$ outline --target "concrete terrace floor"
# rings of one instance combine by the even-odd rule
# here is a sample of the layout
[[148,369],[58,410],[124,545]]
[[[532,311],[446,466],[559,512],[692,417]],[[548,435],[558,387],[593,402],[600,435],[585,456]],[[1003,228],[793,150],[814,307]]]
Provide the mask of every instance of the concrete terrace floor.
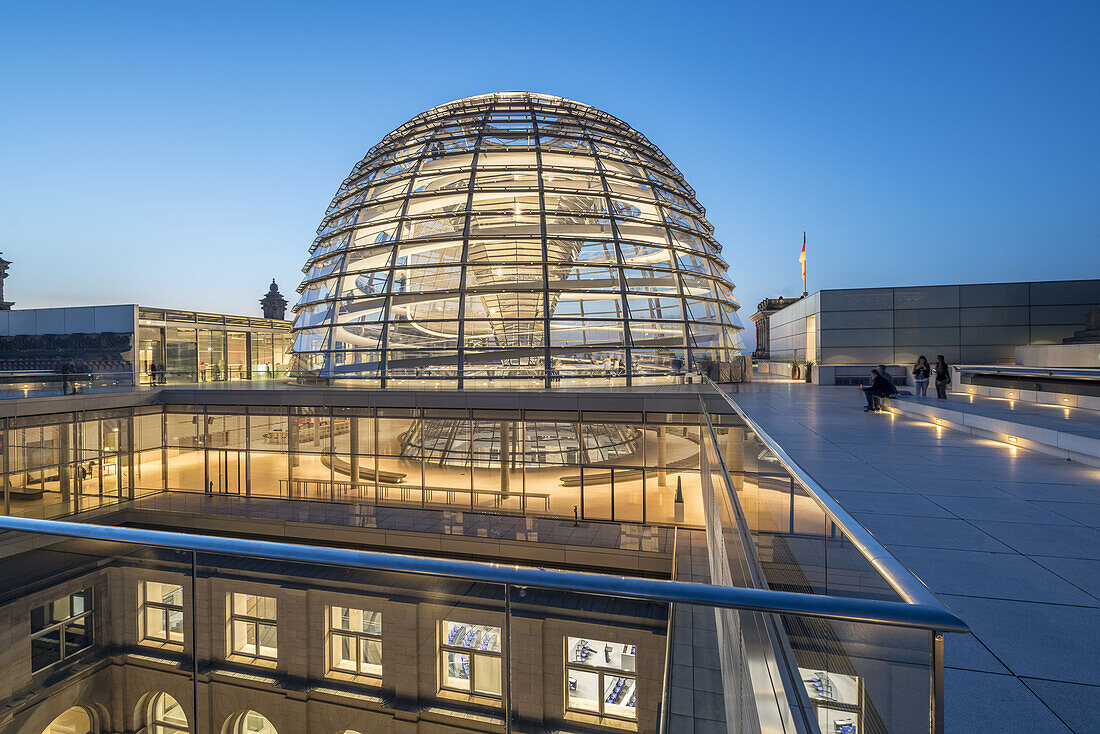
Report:
[[863,395],[854,387],[824,387],[778,379],[732,387],[731,395],[797,462],[971,627],[972,635],[947,634],[945,645],[946,724],[948,732],[1100,732],[1100,470],[900,416],[864,413]]

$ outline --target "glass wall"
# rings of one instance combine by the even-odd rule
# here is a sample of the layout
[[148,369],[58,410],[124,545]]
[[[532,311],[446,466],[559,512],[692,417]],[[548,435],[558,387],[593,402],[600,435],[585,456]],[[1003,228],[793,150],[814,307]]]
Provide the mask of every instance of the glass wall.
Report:
[[3,506],[6,514],[45,518],[59,517],[95,508],[163,489],[162,427],[163,417],[160,408],[105,410],[8,419],[0,422],[0,429],[5,437]]
[[179,311],[167,311],[139,308],[138,368],[139,384],[177,384],[285,377],[287,369],[287,354],[291,341],[288,322],[274,320]]
[[6,501],[14,514],[34,514],[43,506],[60,515],[145,492],[165,490],[478,510],[596,520],[701,525],[699,493],[699,424],[695,414],[495,410],[472,410],[170,405],[10,420]]
[[[290,335],[276,332],[253,332],[171,327],[161,330],[141,326],[143,337],[139,360],[142,366],[141,383],[150,385],[155,378],[159,384],[175,384],[197,382],[214,382],[244,379],[259,379],[285,376],[287,368],[286,352],[290,341]],[[154,378],[150,363],[168,366]],[[166,331],[166,343],[155,342],[157,331]],[[158,350],[166,353],[166,357],[156,362]]]
[[161,327],[139,326],[138,365],[139,384],[156,384],[160,382],[159,373],[165,363],[165,329]]

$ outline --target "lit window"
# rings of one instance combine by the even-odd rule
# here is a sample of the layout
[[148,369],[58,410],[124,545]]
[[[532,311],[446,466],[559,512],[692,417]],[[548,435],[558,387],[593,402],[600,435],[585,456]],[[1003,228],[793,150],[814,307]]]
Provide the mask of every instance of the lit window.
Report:
[[257,658],[277,660],[276,607],[276,598],[243,593],[232,593],[229,619],[230,637],[230,648],[232,653]]
[[168,694],[163,692],[157,694],[150,704],[148,716],[149,726],[149,734],[186,734],[190,731],[185,713],[177,700]]
[[89,711],[83,707],[72,707],[58,716],[43,730],[41,734],[93,734],[96,729],[95,721]]
[[92,645],[92,593],[89,588],[78,593],[60,598],[48,604],[32,609],[31,614],[31,653],[32,671],[37,671],[68,658]]
[[627,719],[636,719],[636,682],[635,647],[630,645],[568,637],[566,647],[567,685],[568,694],[567,709],[605,716]]
[[233,729],[233,734],[278,734],[277,730],[267,718],[257,712],[250,710],[239,716],[236,725]]
[[330,671],[378,678],[382,677],[382,666],[381,613],[345,607],[329,606],[329,633]]
[[451,690],[497,697],[501,696],[501,661],[500,628],[487,626],[444,621],[441,630],[440,648],[441,668],[441,688]]
[[147,642],[177,644],[183,644],[183,591],[181,585],[156,582],[144,582],[139,585],[140,623],[140,641]]

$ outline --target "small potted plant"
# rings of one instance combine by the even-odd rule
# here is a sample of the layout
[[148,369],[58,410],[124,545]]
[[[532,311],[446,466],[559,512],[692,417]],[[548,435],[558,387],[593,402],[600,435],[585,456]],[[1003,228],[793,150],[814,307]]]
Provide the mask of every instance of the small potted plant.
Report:
[[800,379],[801,375],[801,369],[802,361],[796,357],[789,362],[791,369],[791,379],[796,380]]
[[817,364],[815,360],[807,360],[804,364],[804,376],[805,382],[810,383],[812,382],[813,369]]

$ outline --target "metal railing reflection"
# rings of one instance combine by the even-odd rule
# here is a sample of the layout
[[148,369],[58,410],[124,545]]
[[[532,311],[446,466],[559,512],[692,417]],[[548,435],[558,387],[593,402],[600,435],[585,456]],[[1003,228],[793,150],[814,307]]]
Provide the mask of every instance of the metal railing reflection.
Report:
[[[727,582],[825,595],[840,596],[946,609],[925,585],[895,559],[722,390],[708,379],[708,383],[738,418],[736,425],[713,425],[705,399],[700,398],[701,419],[704,424],[703,478],[706,501],[714,503],[706,517],[712,568],[726,574]],[[933,732],[943,732],[943,633],[958,629],[933,630],[923,640],[895,631],[870,628],[836,621],[809,624],[786,615],[759,615],[748,624],[727,624],[744,641],[729,665],[742,664],[750,674],[770,683],[774,696],[765,696],[760,712],[777,711],[779,731],[787,731],[788,715],[797,729],[841,715],[836,721],[866,722],[869,712],[872,726],[851,731],[893,731],[914,715],[912,708],[901,707],[894,698],[899,685],[909,686],[908,699],[928,702],[925,714]],[[834,683],[871,704],[865,711],[852,701],[837,701]],[[738,435],[723,443],[719,435],[747,431],[752,441]],[[881,681],[889,670],[890,684]]]

